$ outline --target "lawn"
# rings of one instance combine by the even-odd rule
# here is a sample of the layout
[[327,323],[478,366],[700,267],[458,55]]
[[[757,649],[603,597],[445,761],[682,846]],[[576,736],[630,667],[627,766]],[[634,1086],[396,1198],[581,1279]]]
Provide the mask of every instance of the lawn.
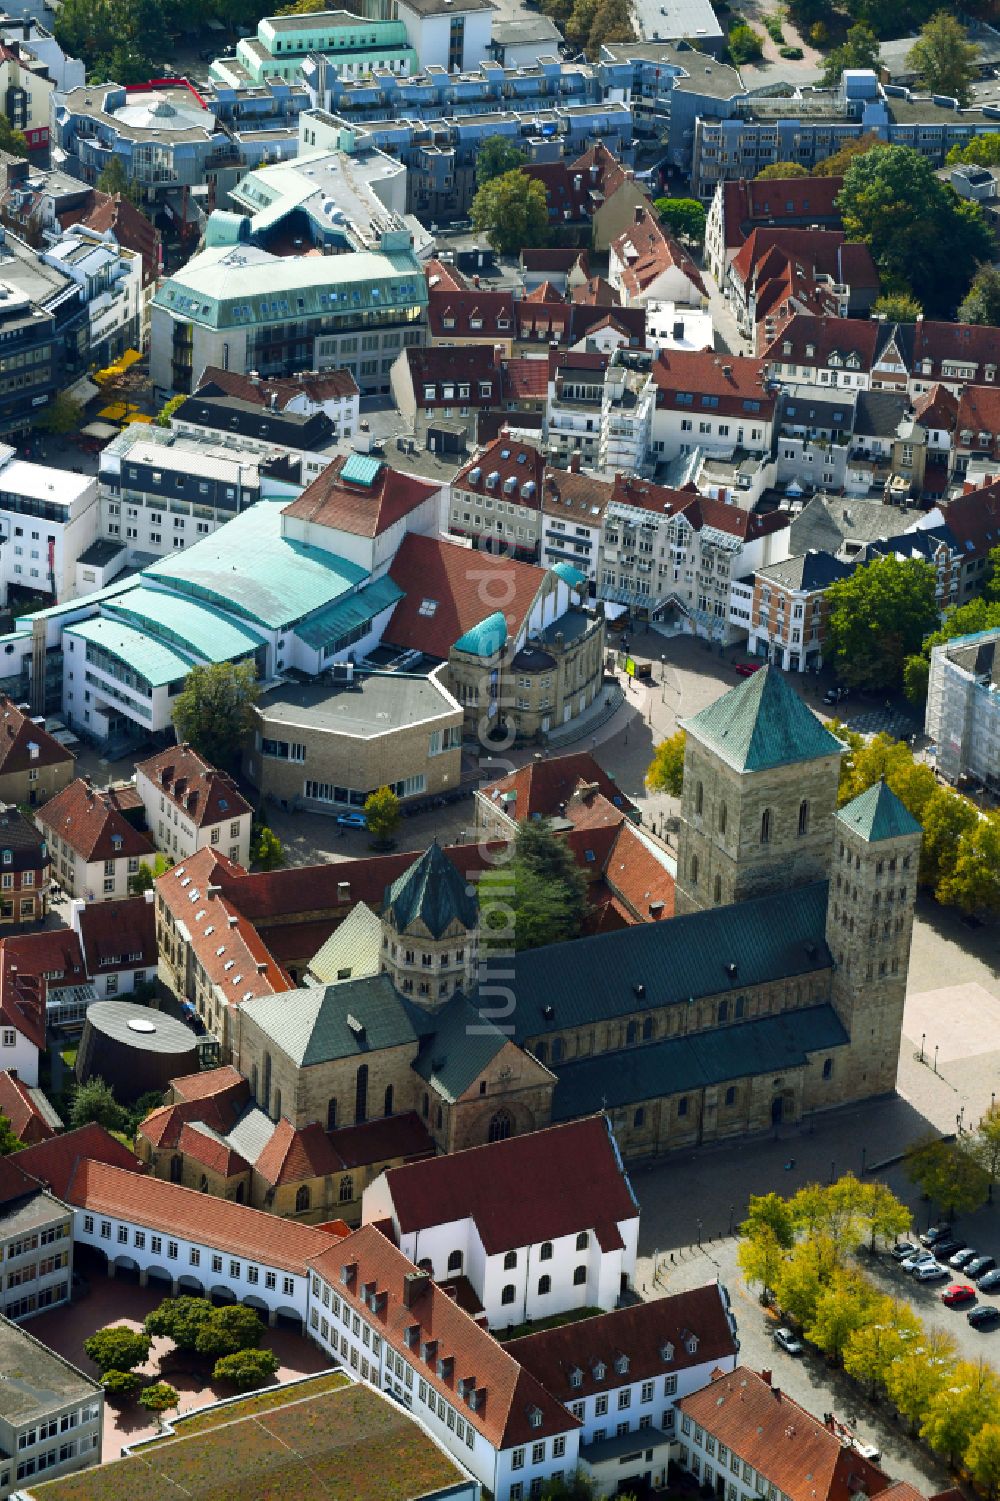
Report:
[[182,1416],[172,1422],[178,1437],[185,1437],[215,1428],[222,1424],[253,1415],[261,1411],[271,1412],[285,1405],[336,1390],[348,1384],[348,1377],[340,1370],[309,1379],[308,1384],[289,1385],[278,1389],[268,1389],[251,1394],[238,1401]]
[[504,1343],[547,1329],[561,1326],[604,1314],[605,1310],[597,1307],[585,1307],[549,1317],[525,1322],[505,1331],[497,1331],[497,1337]]

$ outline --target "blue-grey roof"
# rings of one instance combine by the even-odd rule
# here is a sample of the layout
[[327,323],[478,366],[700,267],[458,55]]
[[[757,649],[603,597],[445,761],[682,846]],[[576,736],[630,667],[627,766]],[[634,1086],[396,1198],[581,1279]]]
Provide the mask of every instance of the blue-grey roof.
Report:
[[405,932],[417,921],[422,922],[434,938],[442,937],[451,923],[457,919],[466,929],[474,929],[478,923],[478,904],[474,893],[470,893],[465,879],[435,842],[399,877],[386,888],[383,915],[391,918],[398,932]]
[[922,834],[922,827],[882,779],[839,809],[836,816],[853,831],[869,842]]
[[468,654],[487,658],[493,656],[505,646],[508,634],[506,619],[502,611],[498,611],[489,615],[466,631],[454,644],[454,649]]
[[685,729],[737,770],[751,772],[843,753],[843,747],[774,666],[765,666],[684,723]]
[[381,613],[395,604],[403,596],[403,592],[387,573],[365,585],[357,592],[339,599],[325,609],[318,611],[296,628],[295,633],[304,643],[318,650],[333,644],[352,631],[368,626]]
[[722,907],[518,953],[504,964],[504,983],[517,999],[512,1019],[515,1040],[520,1043],[541,1035],[718,994],[738,994],[773,981],[828,969],[833,963],[824,938],[828,888],[824,881]]
[[418,1035],[408,1012],[387,975],[383,974],[325,987],[320,986],[258,997],[242,1003],[241,1008],[262,1030],[297,1066],[306,1066],[417,1042]]
[[[430,1017],[424,1012],[423,1025],[430,1028],[423,1039],[413,1068],[446,1101],[455,1103],[510,1040],[491,1022],[483,1019],[463,995],[456,994]],[[417,1017],[414,1024],[422,1030],[421,1018]],[[420,1008],[410,1005],[411,1014]]]
[[140,586],[110,600],[104,606],[104,615],[136,626],[143,633],[190,652],[209,662],[217,663],[238,658],[253,653],[263,640],[261,636],[211,606],[159,589],[152,589]]
[[805,1063],[808,1054],[848,1044],[849,1037],[831,1004],[824,1004],[625,1049],[555,1068],[558,1078],[553,1100],[552,1122],[570,1119],[600,1108],[611,1109],[668,1095],[677,1095],[755,1075],[778,1073]]

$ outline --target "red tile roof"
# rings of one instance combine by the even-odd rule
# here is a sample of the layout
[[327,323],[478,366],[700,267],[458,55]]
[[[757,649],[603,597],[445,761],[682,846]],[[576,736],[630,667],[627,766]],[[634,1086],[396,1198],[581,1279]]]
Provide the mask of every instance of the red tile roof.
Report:
[[614,499],[619,502],[666,514],[683,515],[694,530],[700,530],[703,525],[709,525],[746,541],[781,530],[790,523],[786,513],[776,511],[762,514],[745,510],[738,505],[697,493],[691,489],[676,490],[619,473],[615,478]]
[[138,968],[156,968],[157,952],[154,903],[142,896],[126,900],[86,904],[79,912],[80,936],[88,975],[92,977],[98,974]]
[[566,804],[566,817],[572,817],[569,806],[574,796],[582,808],[586,806],[587,798],[580,794],[581,787],[591,788],[620,810],[619,818],[634,810],[634,805],[588,751],[579,751],[550,757],[538,762],[533,761],[480,789],[480,797],[496,802],[500,795],[515,793],[514,803],[501,805],[519,822],[535,816],[552,817],[560,813],[562,804]]
[[[503,379],[502,369],[493,346],[481,342],[458,346],[434,345],[405,349],[404,355],[414,403],[418,408],[462,405],[478,408],[491,408],[501,403]],[[459,389],[460,384],[468,388],[463,391]]]
[[621,266],[621,285],[632,299],[641,295],[655,279],[671,268],[677,268],[704,296],[708,295],[702,276],[690,255],[659,221],[655,213],[648,208],[636,211],[635,221],[612,242],[612,253]]
[[792,1501],[851,1501],[860,1488],[873,1497],[890,1483],[884,1472],[846,1445],[816,1417],[745,1365],[679,1401],[681,1411],[750,1465]]
[[505,390],[509,399],[517,401],[527,401],[544,402],[547,393],[548,377],[548,362],[546,358],[523,356],[505,361],[502,366]]
[[813,222],[834,219],[840,221],[836,198],[844,180],[840,177],[730,181],[723,184],[723,219],[726,248],[734,248],[742,243],[744,236],[756,222],[780,223],[784,219],[790,222],[806,218]]
[[329,1248],[333,1238],[317,1229],[149,1176],[138,1175],[104,1163],[83,1159],[77,1165],[65,1196],[68,1202],[96,1214],[120,1219],[281,1268],[305,1276],[309,1261]]
[[828,275],[836,282],[859,288],[878,289],[879,277],[867,246],[859,244],[848,244],[843,230],[776,226],[754,228],[732,262],[731,274],[743,284],[757,280],[758,286],[764,278],[764,269],[773,256],[775,263],[798,263],[812,279],[818,274]]
[[313,1123],[297,1130],[286,1118],[282,1117],[255,1164],[256,1170],[266,1182],[274,1186],[336,1174],[343,1170],[344,1165],[326,1133],[319,1124]]
[[429,286],[428,305],[428,324],[432,338],[446,343],[459,339],[489,340],[494,338],[511,339],[514,329],[514,293],[510,290],[490,291],[479,289],[456,291],[448,287]]
[[604,277],[594,276],[584,283],[573,287],[570,294],[574,303],[603,307],[618,306],[621,300],[620,294]]
[[446,287],[455,290],[463,290],[468,288],[468,280],[453,265],[449,265],[437,258],[432,258],[424,263],[424,272],[429,287]]
[[620,827],[613,850],[604,868],[604,877],[612,891],[624,904],[637,920],[645,922],[667,919],[674,915],[675,881],[662,859],[658,857],[628,819]]
[[250,1165],[245,1158],[226,1142],[219,1139],[219,1134],[206,1121],[184,1123],[178,1133],[177,1150],[184,1156],[215,1172],[226,1179],[249,1171]]
[[[74,763],[75,758],[70,751],[45,730],[44,726],[36,724],[7,695],[0,695],[0,774],[19,772],[35,767]],[[36,747],[33,755],[29,746]]]
[[604,1117],[599,1115],[424,1161],[388,1169],[385,1178],[402,1235],[470,1218],[474,1221],[487,1256],[593,1229],[603,1251],[613,1250],[623,1244],[618,1224],[637,1219],[639,1211]]
[[217,394],[230,396],[257,404],[263,409],[270,409],[272,394],[275,398],[277,410],[283,410],[294,400],[304,394],[310,403],[320,405],[326,401],[349,398],[357,395],[359,389],[351,371],[343,369],[303,373],[289,379],[270,377],[263,379],[246,376],[216,367],[206,366],[196,394],[205,395]]
[[558,289],[549,280],[544,280],[530,292],[525,293],[521,299],[522,303],[560,303],[566,300]]
[[231,776],[211,765],[189,744],[181,743],[169,747],[138,763],[135,769],[154,783],[159,793],[178,809],[198,828],[227,819],[234,819],[252,811],[251,805],[242,795]]
[[[419,1369],[420,1376],[495,1447],[504,1449],[580,1427],[576,1419],[507,1353],[501,1345],[432,1280],[411,1287],[406,1278],[418,1269],[371,1224],[356,1231],[313,1259],[313,1267],[344,1301],[354,1306],[379,1328],[386,1342]],[[361,1295],[362,1289],[374,1284],[376,1294],[385,1294],[373,1316]],[[459,1384],[472,1378],[478,1398],[475,1410],[459,1392]],[[421,1360],[421,1346],[433,1341],[433,1359]],[[407,1342],[406,1331],[418,1327],[413,1347]],[[444,1361],[447,1375],[438,1375],[438,1360]],[[343,1268],[351,1268],[350,1282],[343,1281]],[[532,1411],[539,1413],[540,1421],[532,1424]]]
[[145,1167],[131,1151],[96,1122],[83,1127],[62,1133],[47,1140],[27,1147],[9,1159],[60,1198],[66,1200],[71,1180],[79,1162],[84,1159],[107,1167],[125,1179],[145,1174]]
[[452,481],[452,488],[511,501],[534,510],[540,507],[545,461],[537,447],[510,437],[509,432],[504,432],[457,472]]
[[78,777],[35,812],[36,821],[45,829],[56,835],[89,864],[105,860],[153,855],[155,847],[149,836],[136,830],[112,804],[110,797]]
[[[695,413],[701,410],[701,397],[717,397],[710,409],[713,413],[767,421],[773,416],[776,399],[775,389],[767,387],[764,361],[753,357],[715,353],[711,350],[693,351],[661,349],[652,364],[652,376],[657,389],[657,406]],[[693,402],[677,400],[679,396],[693,396]],[[749,403],[760,403],[754,410]],[[801,321],[819,322],[818,318]]]
[[555,468],[546,468],[543,486],[543,509],[547,514],[574,518],[593,527],[599,527],[605,507],[612,497],[613,482],[582,471],[576,472]]
[[190,1075],[180,1076],[170,1080],[170,1088],[177,1099],[181,1101],[194,1101],[213,1097],[227,1092],[240,1085],[245,1086],[246,1082],[237,1069],[230,1064],[221,1066]]
[[971,490],[942,504],[941,509],[947,524],[967,557],[985,557],[993,547],[1000,546],[1000,481],[995,481],[983,487]]
[[[726,1363],[729,1370],[735,1366],[738,1346],[718,1282],[508,1341],[504,1347],[554,1395],[567,1404],[620,1384],[654,1379],[711,1362]],[[619,1383],[613,1362],[622,1354],[628,1358],[628,1369]],[[607,1369],[600,1381],[594,1375],[594,1366],[601,1361]],[[571,1385],[570,1372],[578,1373],[578,1385]],[[694,1351],[687,1347],[692,1338],[697,1341]]]
[[995,387],[969,384],[965,386],[959,397],[955,425],[955,437],[956,445],[993,459],[1000,458],[1000,393]]
[[56,1129],[38,1098],[39,1091],[30,1087],[9,1070],[0,1072],[0,1115],[6,1116],[15,1135],[26,1145],[53,1137]]
[[346,1170],[399,1158],[411,1160],[436,1155],[436,1145],[419,1116],[414,1111],[398,1115],[381,1118],[330,1133],[330,1142]]
[[182,1101],[155,1109],[141,1122],[140,1133],[156,1149],[171,1149],[176,1147],[188,1122],[200,1122],[221,1136],[227,1135],[233,1128],[250,1099],[249,1086],[241,1077],[238,1085],[210,1097]]
[[312,524],[371,538],[380,535],[409,514],[440,489],[439,484],[396,471],[387,464],[382,463],[373,485],[360,485],[343,479],[341,472],[348,456],[339,456],[310,483],[298,498],[284,508],[283,514]]
[[828,364],[831,354],[845,360],[853,354],[858,358],[860,371],[870,371],[879,344],[881,325],[874,320],[832,317],[815,317],[805,313],[798,313],[786,324],[775,338],[762,352],[762,363],[795,363],[800,365],[819,366]]
[[914,399],[914,415],[928,429],[954,432],[958,410],[958,398],[946,387],[936,381],[927,392]]
[[159,275],[159,233],[149,219],[130,199],[119,194],[107,195],[95,189],[93,193],[93,206],[76,222],[102,235],[110,232],[119,246],[134,251],[141,256],[143,268],[143,285],[149,285]]
[[[385,640],[402,649],[418,649],[429,656],[446,659],[453,644],[470,628],[494,612],[502,599],[510,639],[517,637],[545,578],[544,571],[529,564],[468,549],[441,539],[409,533],[404,539],[388,572],[406,596],[398,603],[384,631]],[[433,614],[419,613],[428,599],[437,602]]]

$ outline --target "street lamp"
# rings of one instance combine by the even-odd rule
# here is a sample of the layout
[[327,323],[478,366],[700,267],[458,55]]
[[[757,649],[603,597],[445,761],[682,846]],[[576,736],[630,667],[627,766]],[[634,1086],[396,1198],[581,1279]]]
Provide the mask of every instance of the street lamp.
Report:
[[661,655],[661,703],[665,703],[666,662],[665,655]]
[[919,1060],[922,1064],[924,1061],[924,1054],[926,1033],[924,1031],[921,1036],[921,1046]]
[[697,1244],[700,1249],[702,1245],[702,1221],[699,1217],[697,1221]]
[[731,1203],[729,1207],[729,1223],[728,1232],[729,1236],[732,1236],[734,1229],[734,1214],[735,1206]]
[[936,1075],[938,1072],[938,1057],[939,1045],[935,1043],[934,1056],[934,1063],[933,1067]]

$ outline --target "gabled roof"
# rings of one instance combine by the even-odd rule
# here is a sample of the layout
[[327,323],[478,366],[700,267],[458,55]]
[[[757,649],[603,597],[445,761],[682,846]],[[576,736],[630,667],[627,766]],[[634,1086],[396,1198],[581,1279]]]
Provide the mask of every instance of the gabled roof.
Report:
[[497,596],[489,584],[490,576],[502,577],[504,598],[509,600],[504,609],[509,636],[518,636],[544,580],[544,571],[530,564],[481,552],[475,553],[475,568],[470,567],[470,550],[442,539],[408,532],[398,550],[388,573],[404,593],[384,631],[384,640],[400,648],[420,650],[429,656],[445,659],[459,637],[491,612],[484,604]]
[[164,797],[198,828],[243,816],[252,811],[251,806],[240,792],[232,777],[211,765],[189,744],[181,743],[167,748],[136,764],[136,771],[144,774]]
[[36,884],[42,884],[45,868],[51,863],[44,834],[15,805],[0,803],[0,848],[3,852],[4,863],[9,870],[16,871],[32,870],[41,873]]
[[658,852],[653,841],[626,818],[619,827],[614,846],[604,866],[604,879],[615,897],[624,905],[635,920],[644,922],[668,919],[674,915],[675,880],[664,856]]
[[509,1043],[509,1038],[481,1016],[460,993],[456,993],[430,1016],[414,1006],[410,1007],[415,1025],[425,1030],[417,1057],[412,1066],[417,1074],[433,1088],[437,1096],[451,1103],[456,1102]]
[[536,817],[549,818],[562,815],[565,803],[565,816],[575,822],[573,808],[577,806],[582,813],[593,798],[598,796],[612,804],[621,817],[635,812],[635,805],[589,752],[577,751],[530,762],[492,783],[484,785],[480,790],[480,796],[497,804],[511,817],[519,822]]
[[888,340],[893,325],[871,320],[797,313],[763,351],[763,361],[813,366],[828,365],[832,355],[844,363],[852,355],[857,357],[859,371],[870,371],[878,352]]
[[487,340],[496,337],[511,338],[514,327],[514,294],[512,290],[488,290],[478,289],[457,291],[452,288],[430,285],[428,297],[428,324],[432,337],[445,343],[459,338]]
[[69,1185],[79,1162],[85,1159],[97,1164],[109,1165],[124,1178],[145,1174],[145,1167],[131,1151],[96,1122],[63,1133],[27,1147],[7,1159],[54,1193],[60,1199],[67,1200]]
[[80,939],[88,976],[137,968],[156,968],[157,950],[154,901],[147,901],[143,895],[124,900],[86,903],[79,911]]
[[722,203],[726,248],[737,247],[755,223],[796,222],[806,217],[813,222],[841,218],[835,201],[844,180],[840,177],[801,178],[726,181],[722,186],[723,199]]
[[[552,1394],[568,1404],[617,1385],[653,1379],[713,1362],[735,1364],[738,1347],[723,1287],[717,1282],[538,1332],[507,1342],[505,1347]],[[624,1356],[627,1360],[627,1370],[617,1373],[615,1362]],[[599,1362],[606,1369],[599,1380],[594,1374]],[[576,1384],[571,1383],[571,1372],[576,1374]]]
[[36,821],[47,831],[57,836],[87,863],[133,857],[149,856],[155,853],[155,846],[149,836],[135,829],[115,807],[109,795],[93,787],[82,778],[77,778],[47,801],[35,814]]
[[752,772],[841,754],[844,748],[775,668],[767,665],[685,722],[685,728],[696,740],[718,753],[725,762],[740,771]]
[[435,840],[407,871],[396,879],[385,891],[383,915],[390,920],[398,933],[408,933],[421,924],[435,938],[442,938],[451,924],[456,921],[469,931],[478,925],[478,904],[475,897],[469,894],[466,882]]
[[177,1150],[184,1156],[226,1178],[236,1176],[249,1170],[250,1164],[205,1120],[192,1120],[182,1125],[177,1137]]
[[966,384],[959,396],[955,421],[955,435],[957,443],[978,453],[985,453],[992,457],[1000,456],[1000,393],[993,386]]
[[[144,286],[154,281],[159,272],[158,240],[160,234],[143,212],[128,198],[120,194],[108,195],[95,189],[93,193],[93,206],[81,217],[72,216],[74,221],[102,235],[110,231],[118,245],[138,253],[142,260]],[[64,215],[59,218],[64,228],[68,226],[69,215]]]
[[914,415],[926,428],[943,430],[953,432],[956,426],[959,403],[959,399],[945,386],[936,381],[928,391],[914,399]]
[[62,1128],[62,1121],[40,1089],[29,1086],[8,1069],[0,1072],[0,1114],[6,1116],[15,1135],[26,1145],[49,1138]]
[[452,488],[509,501],[536,510],[540,508],[545,459],[537,447],[514,438],[505,430],[457,472],[452,481]]
[[612,242],[611,251],[621,265],[621,284],[630,296],[637,297],[661,275],[672,268],[678,269],[704,296],[708,295],[702,276],[690,255],[669,233],[649,208],[637,208],[633,223]]
[[371,483],[355,483],[345,471],[351,456],[337,456],[306,488],[298,497],[284,508],[283,514],[312,524],[371,538],[378,536],[409,514],[440,489],[438,484],[396,471],[387,464],[379,463]]
[[922,836],[922,827],[882,779],[874,784],[838,810],[835,816],[869,843],[915,835]]
[[6,695],[0,695],[0,774],[20,772],[35,767],[74,763],[75,756],[41,725],[37,724]]
[[547,393],[548,379],[548,361],[544,358],[522,356],[504,361],[502,367],[506,394],[509,400],[543,402]]
[[303,372],[290,379],[271,377],[261,379],[211,366],[206,366],[196,393],[205,395],[224,394],[254,403],[262,408],[270,408],[273,395],[276,408],[283,411],[290,402],[303,395],[312,403],[319,404],[329,400],[349,398],[358,395],[358,387],[353,375],[346,368],[321,372]]
[[548,514],[564,517],[568,516],[595,528],[599,528],[605,507],[612,497],[614,481],[582,471],[575,472],[554,467],[546,467],[542,490],[543,510]]
[[233,1088],[245,1084],[243,1077],[233,1065],[222,1065],[215,1068],[202,1071],[196,1074],[180,1076],[170,1080],[170,1088],[179,1100],[201,1100],[222,1094]]
[[313,986],[288,994],[261,996],[242,1004],[241,1009],[298,1068],[342,1058],[360,1056],[377,1050],[417,1044],[418,1036],[407,1010],[388,976],[382,974],[330,986]]
[[265,1181],[273,1186],[332,1175],[343,1170],[344,1164],[327,1134],[318,1123],[312,1123],[301,1129],[295,1129],[285,1117],[279,1120],[269,1141],[256,1160],[255,1167]]
[[994,547],[1000,545],[1000,481],[995,481],[985,486],[971,490],[942,504],[941,510],[949,528],[967,556],[983,557]]
[[696,413],[702,406],[710,407],[713,412],[766,420],[773,413],[776,401],[776,391],[766,385],[765,361],[748,356],[717,354],[710,350],[697,351],[660,349],[653,362],[651,373],[657,392],[657,405]]

